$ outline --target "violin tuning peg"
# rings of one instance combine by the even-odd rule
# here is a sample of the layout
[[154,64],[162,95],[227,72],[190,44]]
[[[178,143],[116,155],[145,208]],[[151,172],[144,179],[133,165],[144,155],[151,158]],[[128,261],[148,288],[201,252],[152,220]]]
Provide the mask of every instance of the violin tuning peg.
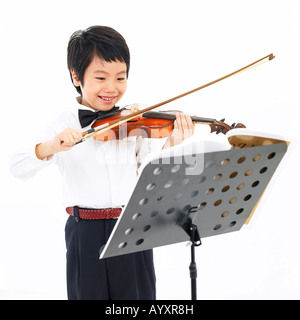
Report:
[[237,123],[233,123],[231,126],[231,128],[235,128],[236,124]]
[[219,128],[216,132],[216,134],[218,134],[222,132],[223,130],[222,126],[221,128]]
[[225,120],[225,118],[224,118],[220,120],[220,122],[224,122]]

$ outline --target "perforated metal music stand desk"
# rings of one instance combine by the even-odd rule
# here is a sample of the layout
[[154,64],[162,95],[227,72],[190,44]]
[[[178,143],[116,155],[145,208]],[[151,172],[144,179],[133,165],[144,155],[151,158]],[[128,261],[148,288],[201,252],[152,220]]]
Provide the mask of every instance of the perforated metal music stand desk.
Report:
[[100,253],[100,259],[150,249],[161,246],[187,241],[192,241],[190,271],[192,290],[192,299],[196,300],[196,283],[197,271],[195,261],[194,246],[200,245],[203,238],[240,230],[255,208],[276,169],[287,149],[287,145],[283,142],[270,145],[198,154],[185,155],[170,157],[168,162],[164,158],[153,161],[146,165],[141,174],[131,197],[116,225],[107,243]]

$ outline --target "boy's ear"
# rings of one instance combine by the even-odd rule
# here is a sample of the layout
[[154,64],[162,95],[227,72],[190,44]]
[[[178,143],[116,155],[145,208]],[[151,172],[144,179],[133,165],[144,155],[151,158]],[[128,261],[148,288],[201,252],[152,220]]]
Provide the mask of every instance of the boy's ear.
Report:
[[74,69],[75,68],[71,69],[71,73],[74,86],[79,87],[80,85],[80,81],[79,83],[78,77]]

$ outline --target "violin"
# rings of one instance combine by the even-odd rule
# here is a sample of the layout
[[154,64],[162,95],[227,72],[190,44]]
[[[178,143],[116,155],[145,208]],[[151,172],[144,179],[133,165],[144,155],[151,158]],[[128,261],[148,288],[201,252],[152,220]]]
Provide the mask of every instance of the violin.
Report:
[[[103,141],[121,139],[131,136],[140,136],[144,138],[166,138],[171,134],[174,128],[174,123],[176,119],[176,111],[168,111],[160,112],[151,111],[143,113],[143,114],[125,122],[108,130],[105,130],[101,133],[94,136],[94,140]],[[193,116],[191,118],[194,123],[210,125],[211,133],[216,132],[217,134],[221,133],[225,134],[230,130],[234,128],[241,128],[246,126],[238,122],[237,126],[234,122],[230,127],[228,124],[224,123],[225,119],[218,121],[216,119]],[[93,129],[98,128],[112,121],[118,121],[123,118],[122,113],[119,113],[107,118],[96,120],[92,126]],[[85,131],[84,136],[89,131]]]
[[[121,113],[111,115],[104,119],[96,120],[91,129],[83,132],[83,139],[77,143],[82,142],[89,138],[94,137],[94,139],[101,141],[116,139],[121,139],[128,136],[139,136],[151,138],[164,138],[170,135],[174,127],[174,122],[177,116],[173,113],[161,112],[150,112],[151,110],[178,99],[207,87],[232,76],[251,68],[267,59],[272,61],[275,57],[272,53],[246,66],[218,79],[179,95],[167,100],[141,110],[131,110],[131,114],[124,115]],[[197,117],[191,117],[193,122],[203,124],[208,124],[213,132],[226,134],[230,130],[234,128],[245,128],[245,126],[241,123],[229,125],[224,123],[225,119],[218,121],[216,119]]]

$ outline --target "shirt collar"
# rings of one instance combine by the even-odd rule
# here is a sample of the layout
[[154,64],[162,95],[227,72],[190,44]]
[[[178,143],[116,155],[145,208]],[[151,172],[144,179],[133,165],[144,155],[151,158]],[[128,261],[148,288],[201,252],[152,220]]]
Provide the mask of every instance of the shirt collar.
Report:
[[83,97],[80,96],[76,97],[76,108],[78,112],[78,109],[88,110],[95,111],[95,110],[82,104],[81,105],[82,98]]

